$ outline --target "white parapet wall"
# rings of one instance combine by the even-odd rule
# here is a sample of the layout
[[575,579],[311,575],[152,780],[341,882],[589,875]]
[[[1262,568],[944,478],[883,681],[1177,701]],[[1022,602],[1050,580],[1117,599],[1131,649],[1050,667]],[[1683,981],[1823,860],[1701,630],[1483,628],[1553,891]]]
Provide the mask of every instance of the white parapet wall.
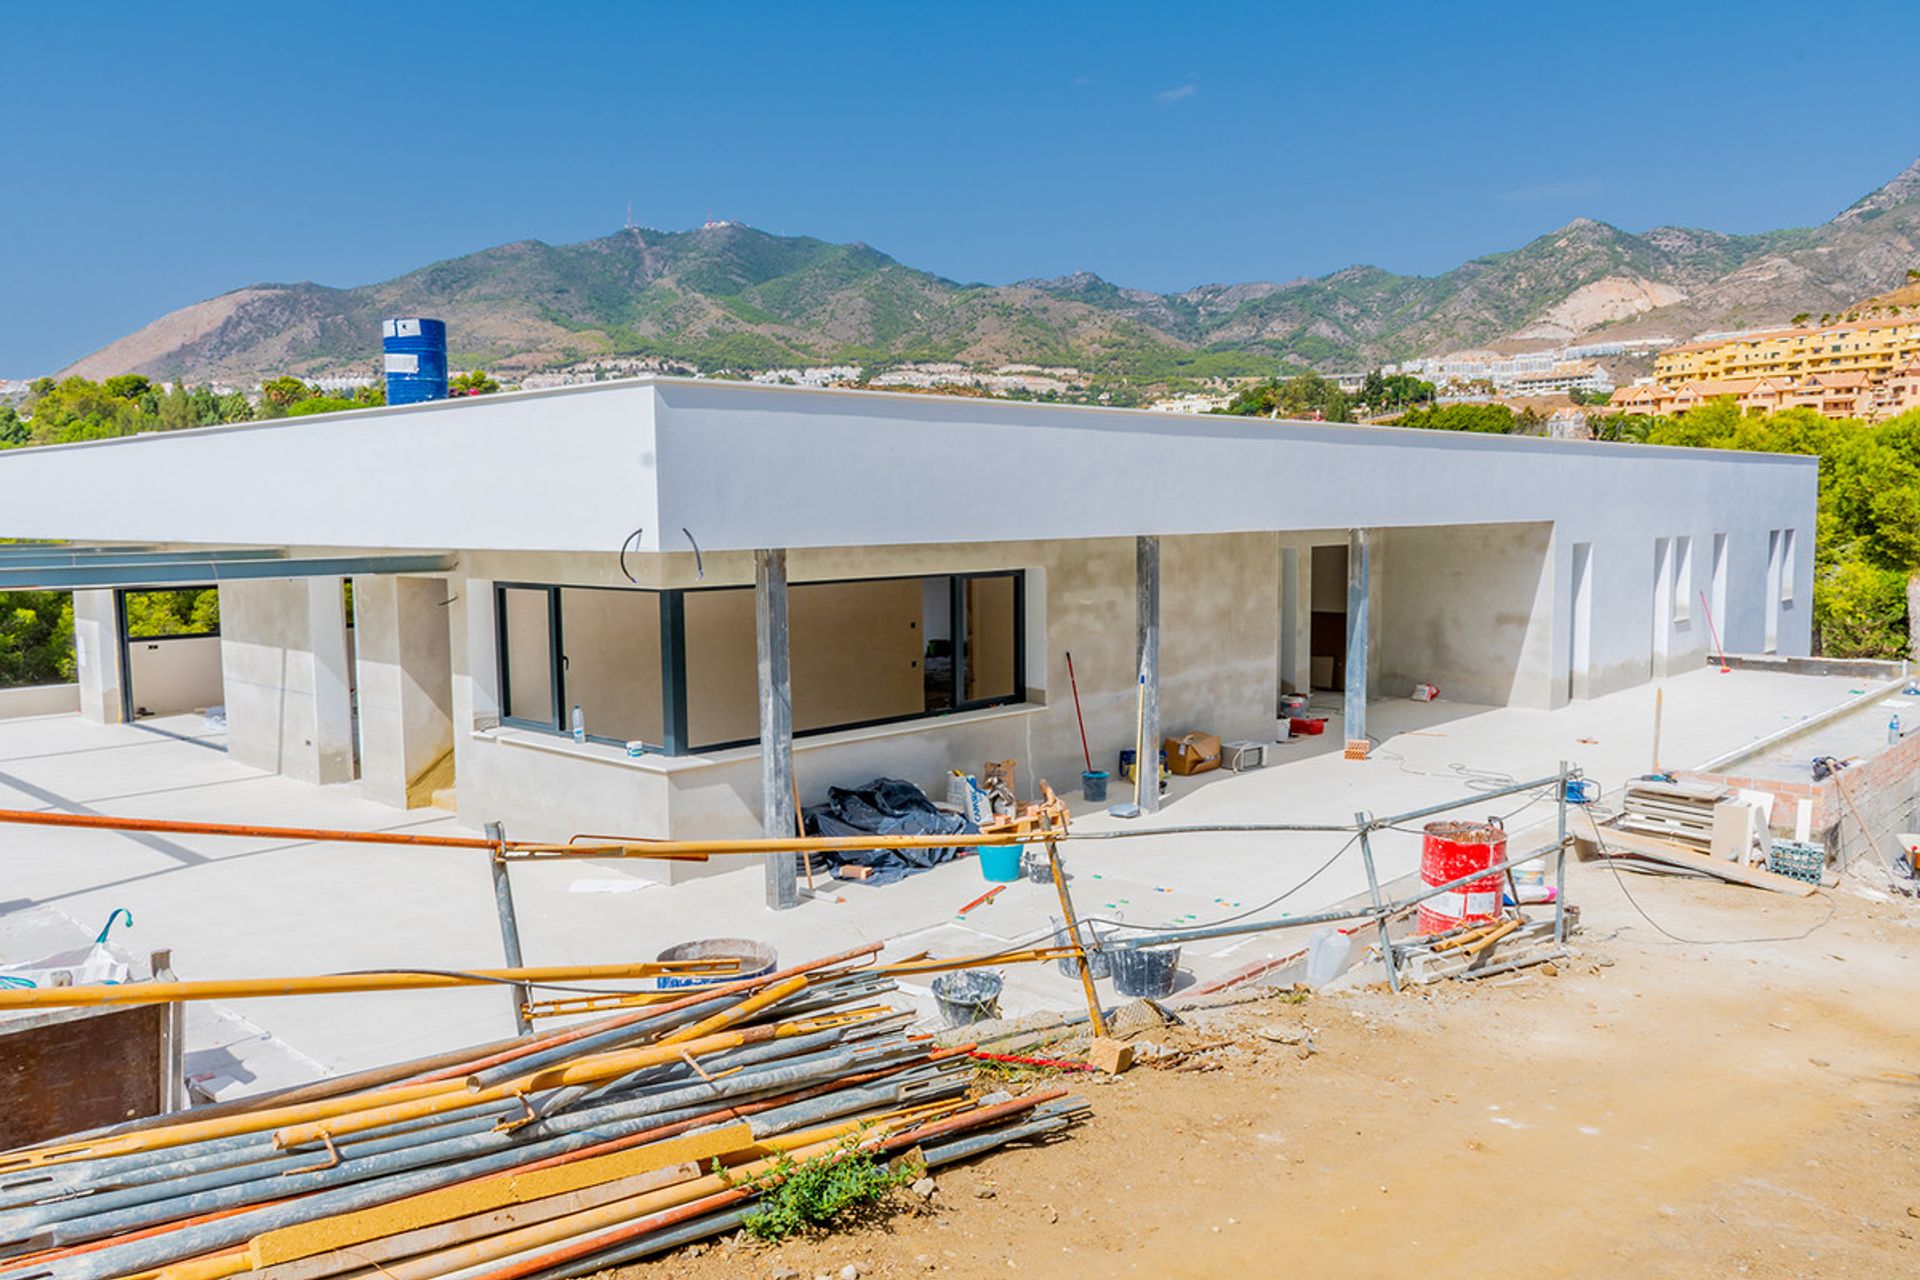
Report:
[[77,683],[0,688],[0,720],[29,717],[74,714],[80,710],[80,689]]

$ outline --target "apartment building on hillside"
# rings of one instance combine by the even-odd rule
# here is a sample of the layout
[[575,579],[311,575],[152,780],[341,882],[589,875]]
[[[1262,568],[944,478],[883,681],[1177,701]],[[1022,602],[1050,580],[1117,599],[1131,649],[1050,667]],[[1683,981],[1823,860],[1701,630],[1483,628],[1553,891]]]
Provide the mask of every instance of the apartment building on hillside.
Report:
[[1769,413],[1791,408],[1808,408],[1829,418],[1881,421],[1920,407],[1920,358],[1909,362],[1889,376],[1878,380],[1859,369],[1812,373],[1798,378],[1780,375],[1690,380],[1669,384],[1652,381],[1616,389],[1607,407],[1614,412],[1673,416],[1718,399],[1732,398],[1743,413]]
[[1659,355],[1654,362],[1653,392],[1637,387],[1619,389],[1612,404],[1634,412],[1682,412],[1694,404],[1732,394],[1749,411],[1805,406],[1832,418],[1851,417],[1878,420],[1920,405],[1920,398],[1912,395],[1902,377],[1920,358],[1920,312],[1864,319],[1817,327],[1749,331],[1676,347]]

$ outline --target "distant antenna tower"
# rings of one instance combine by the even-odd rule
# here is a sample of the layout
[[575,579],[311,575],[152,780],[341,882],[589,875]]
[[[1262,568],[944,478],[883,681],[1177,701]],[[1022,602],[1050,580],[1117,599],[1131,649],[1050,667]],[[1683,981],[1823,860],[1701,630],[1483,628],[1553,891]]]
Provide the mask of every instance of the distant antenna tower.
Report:
[[632,204],[630,197],[627,203],[625,229],[630,230],[635,229],[635,224],[633,219]]

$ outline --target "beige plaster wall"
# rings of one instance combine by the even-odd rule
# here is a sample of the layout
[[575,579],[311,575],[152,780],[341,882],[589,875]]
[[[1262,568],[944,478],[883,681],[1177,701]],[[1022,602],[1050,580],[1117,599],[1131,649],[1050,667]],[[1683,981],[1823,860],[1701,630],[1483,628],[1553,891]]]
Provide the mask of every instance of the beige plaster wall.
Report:
[[1416,682],[1434,682],[1448,700],[1494,705],[1552,706],[1552,527],[1544,523],[1385,530],[1376,572],[1384,584],[1384,614],[1375,621],[1381,644],[1380,695],[1404,696]]
[[219,636],[196,636],[151,640],[132,638],[128,645],[129,672],[136,714],[147,713],[158,715],[201,710],[220,704],[224,698],[221,664],[221,642]]

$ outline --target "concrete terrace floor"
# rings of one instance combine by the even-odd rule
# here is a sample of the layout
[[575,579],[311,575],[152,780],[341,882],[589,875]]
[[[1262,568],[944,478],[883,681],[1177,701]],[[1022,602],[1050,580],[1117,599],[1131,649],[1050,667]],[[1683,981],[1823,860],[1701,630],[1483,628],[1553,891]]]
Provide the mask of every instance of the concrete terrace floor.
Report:
[[[0,914],[57,910],[90,936],[116,906],[130,909],[135,924],[114,937],[138,955],[169,945],[182,978],[272,976],[382,967],[477,968],[502,964],[488,868],[482,856],[463,852],[0,826]],[[515,866],[513,879],[527,964],[632,961],[693,937],[746,936],[766,940],[790,963],[876,940],[888,943],[887,955],[988,953],[1045,936],[1058,909],[1052,886],[1021,881],[963,919],[954,912],[987,888],[971,859],[880,888],[822,880],[822,895],[784,914],[765,910],[759,863],[668,888],[615,861]],[[1652,766],[1653,684],[1550,712],[1396,700],[1372,705],[1370,727],[1380,744],[1368,762],[1343,761],[1337,698],[1316,698],[1333,717],[1324,736],[1271,747],[1265,770],[1177,779],[1158,816],[1126,824],[1071,796],[1081,832],[1206,823],[1350,822],[1358,809],[1388,815],[1471,794],[1472,788],[1552,774],[1565,758],[1611,789]],[[355,785],[318,788],[236,765],[197,716],[106,727],[62,716],[0,721],[0,807],[294,826],[444,832],[474,830],[439,810],[398,811],[361,798]],[[1359,854],[1339,835],[1209,834],[1082,842],[1067,849],[1080,912],[1134,925],[1193,925],[1259,909],[1255,918],[1307,914],[1366,891]],[[220,1046],[189,1044],[217,1056],[241,1089],[291,1083],[316,1070],[343,1071],[512,1034],[509,996],[495,989],[233,1001]],[[1664,681],[1663,765],[1693,765],[1842,703],[1864,686],[1848,678],[1705,669]],[[1187,946],[1183,982],[1205,982],[1299,949],[1305,929]],[[1008,968],[1005,1012],[1074,1006],[1079,985],[1047,965]],[[1554,816],[1550,801],[1512,797],[1468,804],[1457,817],[1502,815],[1513,829]],[[1383,831],[1374,844],[1383,880],[1417,869],[1419,836]],[[904,988],[931,1015],[923,978]]]

